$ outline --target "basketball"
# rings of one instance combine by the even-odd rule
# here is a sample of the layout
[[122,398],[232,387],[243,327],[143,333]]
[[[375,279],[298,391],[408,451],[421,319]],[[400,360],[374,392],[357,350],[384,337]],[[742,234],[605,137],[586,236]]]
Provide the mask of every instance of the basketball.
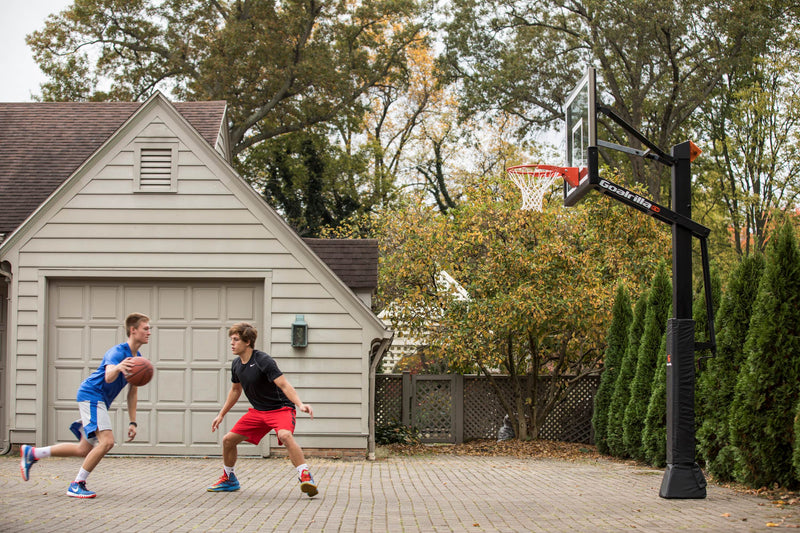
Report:
[[136,386],[143,386],[150,382],[154,372],[153,366],[151,362],[143,357],[134,357],[130,371],[126,376],[127,382]]

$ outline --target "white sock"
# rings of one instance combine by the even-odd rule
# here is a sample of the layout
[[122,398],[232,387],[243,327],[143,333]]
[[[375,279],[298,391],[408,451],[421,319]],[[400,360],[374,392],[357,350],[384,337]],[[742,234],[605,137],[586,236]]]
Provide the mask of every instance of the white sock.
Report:
[[227,476],[229,476],[234,472],[234,468],[232,465],[231,467],[223,465],[224,470]]
[[297,466],[296,469],[299,477],[302,473],[304,470],[308,470],[308,465],[304,463],[304,464]]
[[34,458],[38,460],[39,459],[46,458],[51,456],[51,448],[49,445],[48,447],[34,448],[33,453]]
[[86,470],[83,468],[81,468],[75,480],[75,482],[87,481],[90,472]]

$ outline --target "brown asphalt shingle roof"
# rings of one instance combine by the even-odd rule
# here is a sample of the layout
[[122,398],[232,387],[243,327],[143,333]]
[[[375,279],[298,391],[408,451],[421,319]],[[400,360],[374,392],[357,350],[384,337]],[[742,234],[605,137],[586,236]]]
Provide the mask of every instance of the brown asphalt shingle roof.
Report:
[[[10,234],[76,170],[144,104],[135,102],[37,102],[33,103],[0,103],[0,234]],[[175,107],[200,133],[211,146],[215,146],[220,129],[227,126],[223,124],[226,105],[224,101],[174,103]]]
[[378,272],[378,241],[374,239],[325,239],[303,238],[306,243],[337,275],[347,286],[353,289],[373,289],[377,288]]

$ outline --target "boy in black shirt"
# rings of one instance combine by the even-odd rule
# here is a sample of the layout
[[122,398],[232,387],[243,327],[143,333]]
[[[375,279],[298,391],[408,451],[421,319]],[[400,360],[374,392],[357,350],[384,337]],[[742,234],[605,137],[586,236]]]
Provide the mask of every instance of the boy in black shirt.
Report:
[[253,407],[239,419],[230,432],[223,437],[223,474],[217,482],[206,489],[211,492],[236,491],[241,487],[234,473],[234,466],[238,456],[237,445],[245,440],[257,445],[264,436],[274,429],[278,438],[278,443],[286,447],[289,457],[298,472],[301,491],[312,497],[319,492],[305,461],[303,451],[292,436],[295,428],[296,409],[308,413],[313,420],[313,408],[309,405],[302,403],[296,391],[282,373],[273,358],[264,352],[254,349],[258,331],[251,324],[243,322],[232,325],[229,331],[232,352],[237,356],[232,363],[232,385],[222,409],[212,422],[212,433],[219,427],[225,415],[237,402],[243,391]]

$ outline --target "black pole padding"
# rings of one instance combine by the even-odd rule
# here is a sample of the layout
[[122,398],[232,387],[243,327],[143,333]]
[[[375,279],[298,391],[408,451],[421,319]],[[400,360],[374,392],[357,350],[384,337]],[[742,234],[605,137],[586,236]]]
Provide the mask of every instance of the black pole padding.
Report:
[[[667,323],[667,386],[666,390],[667,412],[667,445],[666,454],[667,466],[659,494],[664,498],[706,498],[706,482],[702,472],[695,461],[695,415],[694,410],[695,364],[694,321],[692,317],[692,232],[675,223],[672,227],[673,255],[673,317]],[[673,147],[671,156],[676,160],[672,170],[672,207],[676,213],[691,219],[691,168],[690,153],[691,143],[687,141]]]

